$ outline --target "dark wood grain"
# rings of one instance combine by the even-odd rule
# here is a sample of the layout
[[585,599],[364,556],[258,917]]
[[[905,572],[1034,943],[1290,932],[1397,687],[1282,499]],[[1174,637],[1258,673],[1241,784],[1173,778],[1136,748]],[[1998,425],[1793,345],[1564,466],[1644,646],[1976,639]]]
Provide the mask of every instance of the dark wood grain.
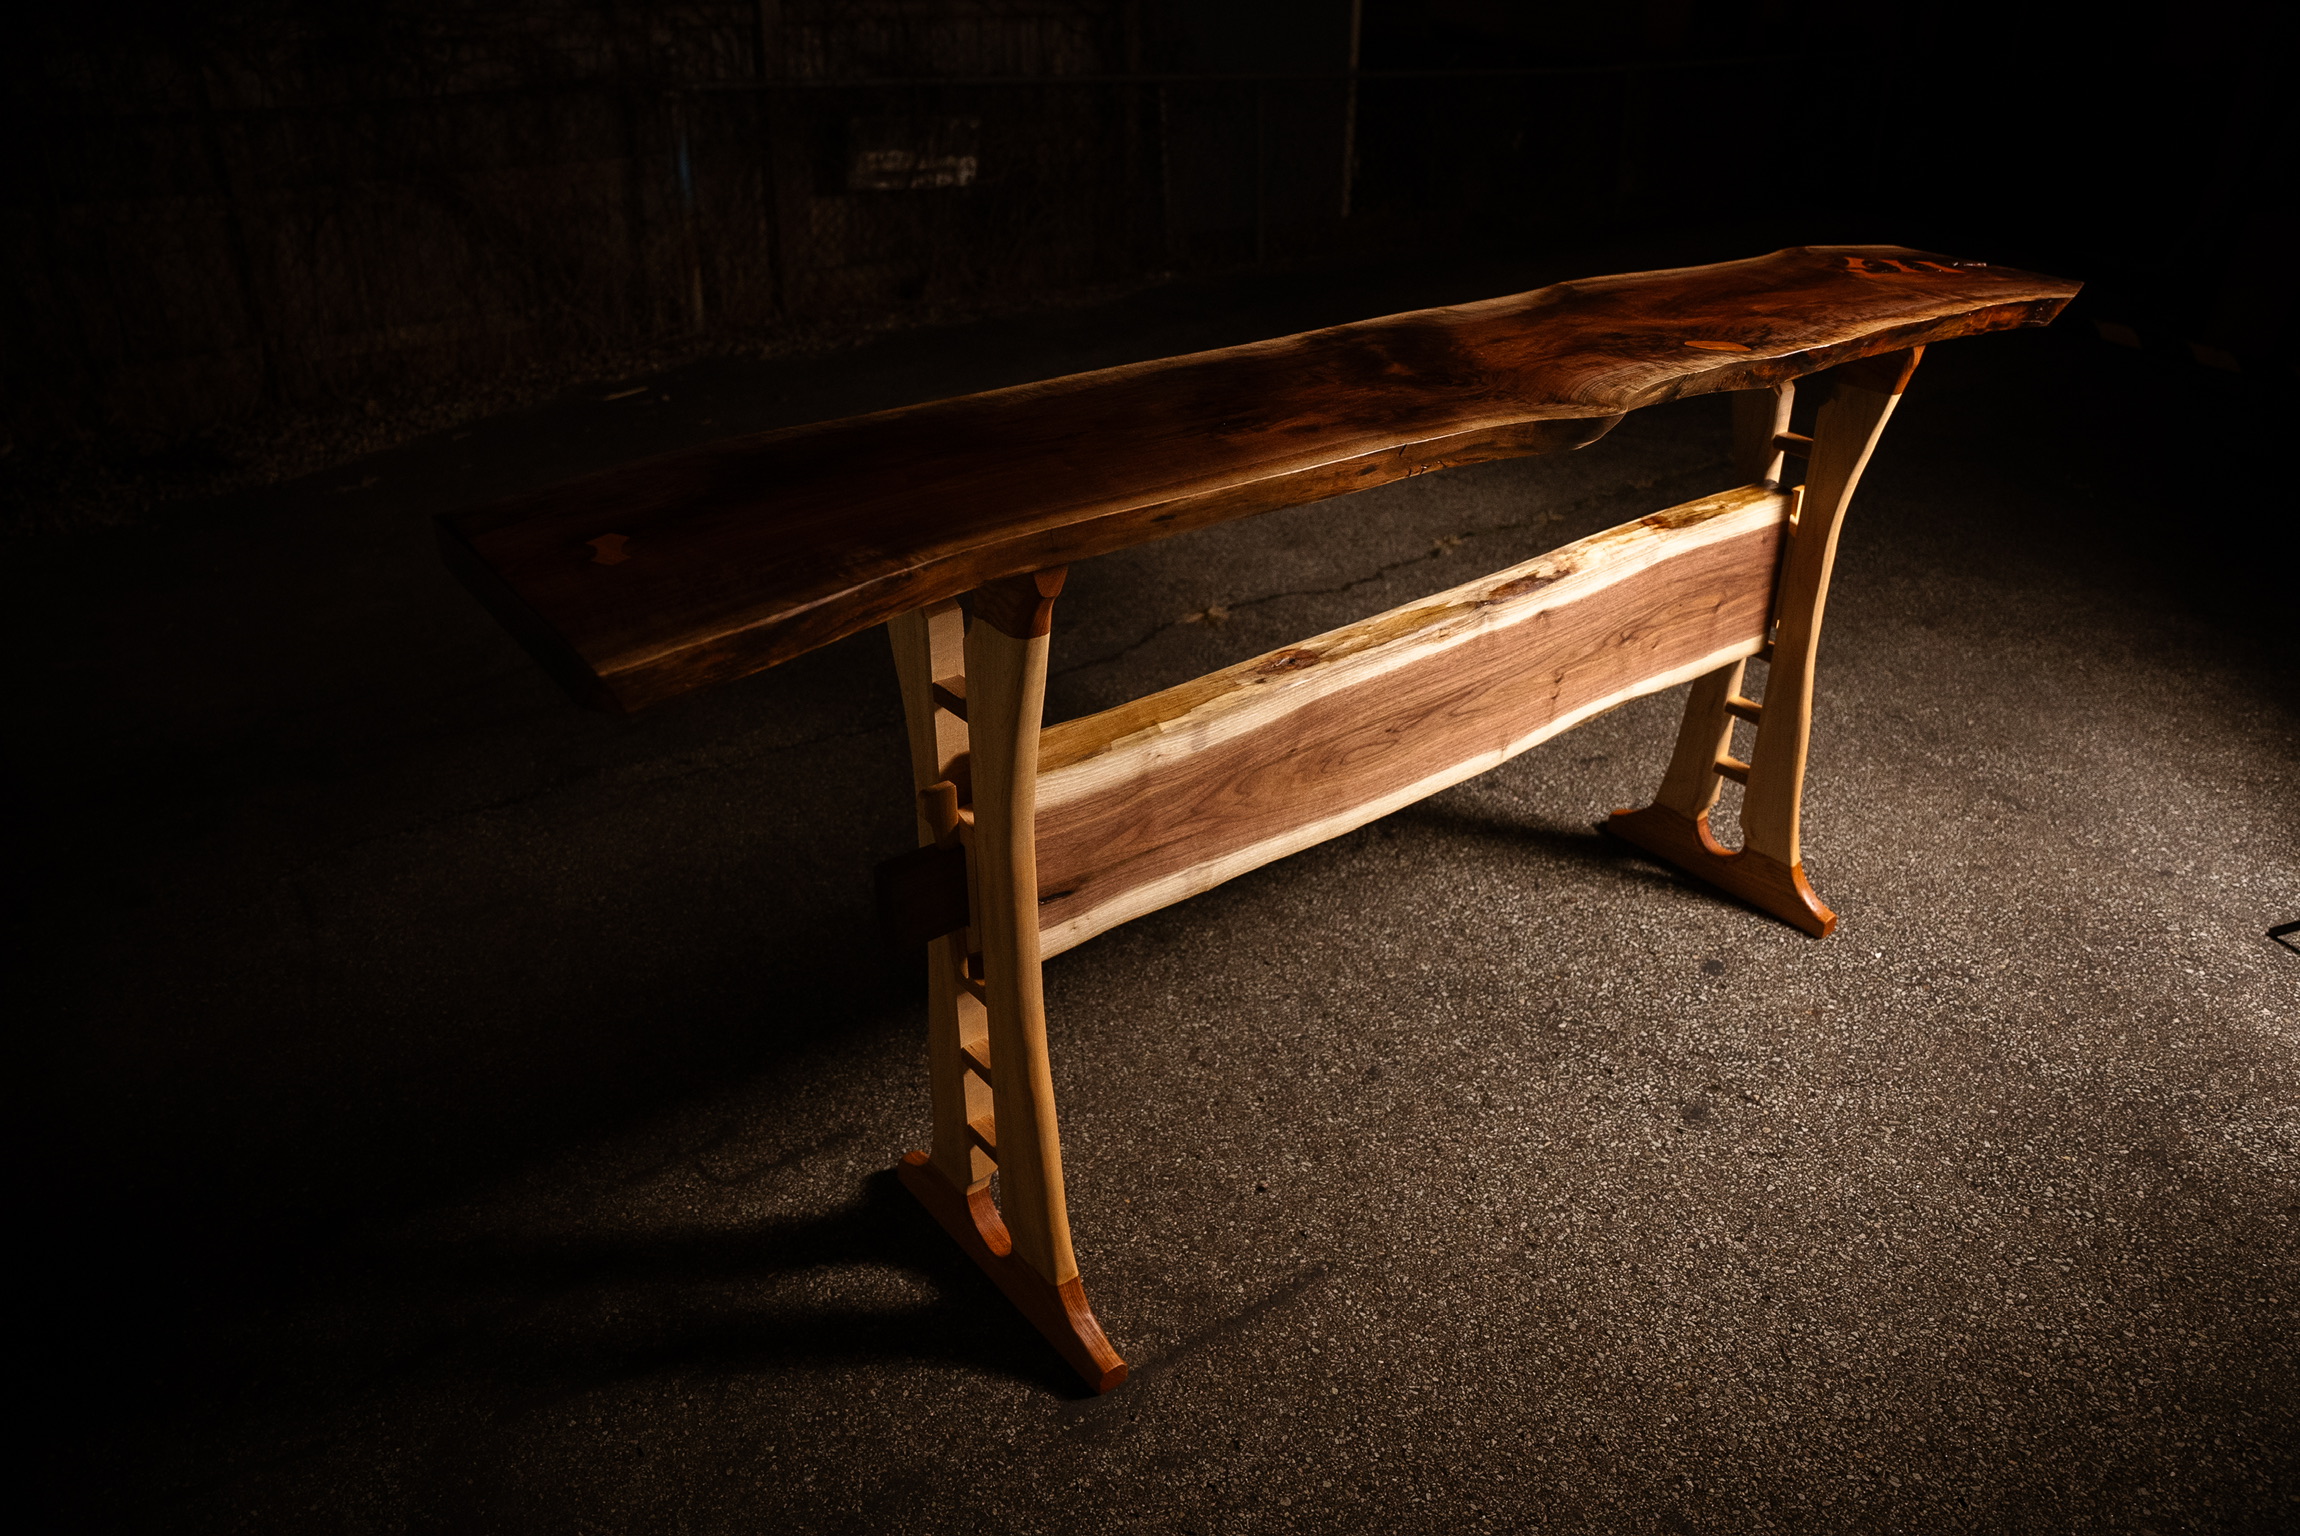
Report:
[[747,436],[613,470],[442,520],[453,563],[505,623],[584,696],[628,708],[761,669],[934,600],[1207,524],[1358,490],[1447,465],[1570,449],[1595,440],[1625,412],[1683,396],[1764,387],[1858,359],[1970,334],[2048,322],[2077,290],[2077,283],[1889,247],[1803,247],[1713,266],[1600,278],[816,425]]

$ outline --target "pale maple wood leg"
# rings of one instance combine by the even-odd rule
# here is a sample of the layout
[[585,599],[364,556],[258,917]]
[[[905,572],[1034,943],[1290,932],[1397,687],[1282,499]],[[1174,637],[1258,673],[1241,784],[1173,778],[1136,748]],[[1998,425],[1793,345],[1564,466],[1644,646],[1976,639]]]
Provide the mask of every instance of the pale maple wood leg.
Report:
[[[939,1044],[930,1025],[930,1069],[936,1077],[936,1150],[910,1154],[898,1171],[906,1184],[1095,1391],[1107,1391],[1124,1381],[1127,1369],[1102,1332],[1086,1301],[1070,1239],[1045,1021],[1037,907],[1035,804],[1052,601],[1065,573],[1059,569],[995,584],[976,593],[974,622],[964,632],[964,683],[954,688],[945,674],[942,696],[964,709],[971,816],[956,806],[955,785],[933,784],[922,797],[922,836],[947,817],[968,848],[972,929],[936,940],[935,1008],[946,982],[953,994]],[[996,1204],[986,1184],[992,1168],[1000,1177]],[[965,1097],[945,1091],[947,1067]],[[969,947],[979,958],[979,970],[963,961]]]
[[1048,635],[1011,636],[979,611],[967,637],[970,723],[975,733],[973,839],[980,930],[988,1008],[1002,1209],[1018,1255],[1053,1284],[1077,1275],[1068,1229],[1046,1036],[1036,905],[1035,807],[1039,729],[1043,708]]
[[[1617,812],[1605,823],[1607,830],[1817,937],[1830,934],[1837,917],[1815,894],[1801,866],[1801,793],[1810,734],[1815,662],[1825,601],[1843,516],[1863,470],[1923,350],[1919,348],[1835,369],[1831,397],[1820,409],[1811,443],[1796,446],[1809,455],[1807,483],[1800,492],[1776,588],[1765,698],[1760,702],[1740,696],[1745,663],[1735,663],[1695,682],[1671,764],[1655,802],[1642,810]],[[1789,401],[1785,388],[1768,412],[1760,395],[1736,404],[1736,464],[1745,474],[1778,475]],[[1728,776],[1745,785],[1742,850],[1728,851],[1713,838],[1707,819]],[[1731,728],[1736,716],[1757,726],[1750,762],[1730,756]]]
[[1816,659],[1826,598],[1845,511],[1918,356],[1909,352],[1905,368],[1879,369],[1897,359],[1884,357],[1845,371],[1819,412],[1805,486],[1781,576],[1763,710],[1752,755],[1742,817],[1745,849],[1792,868],[1800,867],[1801,794],[1810,733]]

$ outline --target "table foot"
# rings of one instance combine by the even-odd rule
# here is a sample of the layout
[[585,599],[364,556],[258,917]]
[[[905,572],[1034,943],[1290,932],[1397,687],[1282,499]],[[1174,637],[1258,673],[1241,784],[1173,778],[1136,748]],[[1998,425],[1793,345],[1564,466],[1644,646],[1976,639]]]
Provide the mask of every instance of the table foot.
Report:
[[1074,1277],[1056,1286],[1013,1253],[1012,1241],[987,1187],[969,1193],[959,1190],[932,1164],[927,1152],[912,1150],[894,1170],[902,1183],[1096,1393],[1106,1393],[1124,1382],[1129,1371],[1103,1333],[1086,1300],[1080,1278]]
[[1598,826],[1603,830],[1815,937],[1827,937],[1837,923],[1836,915],[1820,901],[1805,877],[1801,863],[1784,863],[1757,850],[1727,851],[1709,832],[1706,815],[1695,820],[1667,807],[1656,805],[1639,810],[1618,810]]

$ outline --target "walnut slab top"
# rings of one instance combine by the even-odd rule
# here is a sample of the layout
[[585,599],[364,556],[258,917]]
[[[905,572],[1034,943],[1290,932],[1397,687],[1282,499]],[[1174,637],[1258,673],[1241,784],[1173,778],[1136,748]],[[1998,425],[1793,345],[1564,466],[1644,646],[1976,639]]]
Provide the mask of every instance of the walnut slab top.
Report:
[[632,709],[706,683],[742,676],[989,580],[1058,565],[1235,517],[1332,496],[1447,465],[1582,447],[1631,410],[1690,395],[1764,387],[1885,351],[2050,321],[2079,287],[2075,282],[1889,247],[1797,247],[1737,262],[1564,282],[1521,294],[1422,311],[839,420],[743,436],[602,472],[441,520],[442,544],[459,575],[556,675],[594,703]]

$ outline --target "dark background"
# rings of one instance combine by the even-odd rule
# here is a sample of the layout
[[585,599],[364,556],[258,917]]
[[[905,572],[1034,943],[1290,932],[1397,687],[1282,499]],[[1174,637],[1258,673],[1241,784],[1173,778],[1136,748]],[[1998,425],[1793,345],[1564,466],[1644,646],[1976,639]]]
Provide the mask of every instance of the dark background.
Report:
[[[1927,364],[1954,407],[1908,437],[1945,466],[1980,443],[2028,487],[2019,517],[1960,502],[1945,527],[2020,551],[2008,589],[2101,579],[2105,629],[2181,637],[2249,679],[2295,663],[2288,501],[2274,456],[2290,393],[2290,7],[2227,3],[2129,6],[1365,0],[1354,77],[1349,0],[732,0],[728,3],[92,3],[26,13],[7,44],[0,486],[17,661],[13,908],[33,1307],[67,1498],[250,1381],[286,1375],[294,1341],[238,1342],[361,1269],[342,1241],[633,1125],[840,1055],[849,1087],[909,1048],[917,987],[872,938],[854,817],[902,844],[882,655],[857,644],[630,724],[581,716],[531,678],[413,536],[434,511],[730,430],[817,419],[1003,382],[1604,271],[1749,255],[1784,243],[1897,242],[2084,279],[2087,289],[2051,334],[2002,341],[2005,363]],[[627,815],[639,785],[692,780],[676,807]],[[626,385],[687,414],[610,416]],[[500,848],[473,827],[500,809],[524,828]],[[762,793],[721,826],[721,782]],[[1230,658],[1176,654],[1176,677]]]
[[1532,259],[1620,236],[1784,219],[1811,242],[1888,240],[2083,277],[2093,286],[2079,312],[2124,324],[2152,345],[2210,347],[2217,362],[2287,369],[2290,113],[2276,110],[2288,8],[2234,3],[2099,8],[1665,0],[1591,7],[1476,0],[1365,0],[1354,85],[1349,0],[698,0],[694,3],[94,3],[29,9],[10,39],[0,409],[10,451],[0,470],[15,516],[36,525],[277,477],[591,379],[694,356],[829,345],[891,325],[1014,309],[1179,274],[1485,251]]

